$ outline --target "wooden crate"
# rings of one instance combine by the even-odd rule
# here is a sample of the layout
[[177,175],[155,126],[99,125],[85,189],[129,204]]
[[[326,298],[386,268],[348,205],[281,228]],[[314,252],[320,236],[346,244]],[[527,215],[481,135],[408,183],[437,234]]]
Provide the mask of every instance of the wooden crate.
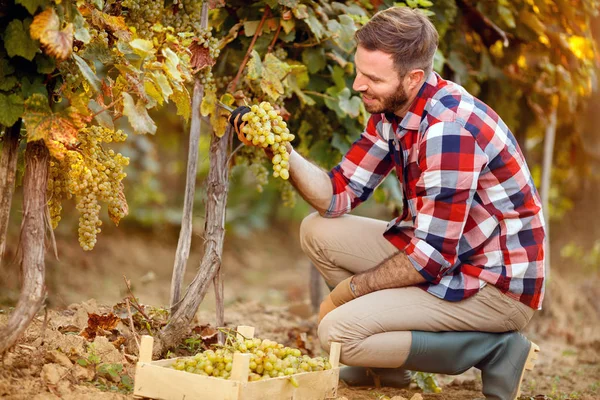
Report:
[[[234,353],[231,375],[229,379],[209,377],[177,370],[169,367],[178,359],[166,359],[152,362],[153,337],[149,336],[142,336],[139,361],[136,367],[134,390],[134,396],[165,400],[190,400],[195,399],[212,400],[320,400],[336,398],[339,374],[340,343],[332,343],[329,360],[333,367],[329,370],[293,374],[299,384],[299,388],[292,385],[288,376],[248,382],[250,354]],[[252,338],[254,334],[254,327],[240,326],[237,331],[247,338]]]

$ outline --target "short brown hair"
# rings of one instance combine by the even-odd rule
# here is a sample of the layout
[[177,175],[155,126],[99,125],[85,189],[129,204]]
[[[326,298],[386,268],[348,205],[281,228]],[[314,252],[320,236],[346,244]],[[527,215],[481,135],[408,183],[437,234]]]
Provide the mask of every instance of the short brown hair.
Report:
[[394,7],[376,13],[371,20],[356,32],[355,37],[359,46],[371,51],[379,50],[392,55],[394,65],[401,76],[416,68],[423,69],[426,77],[431,71],[433,66],[433,59],[438,45],[439,35],[431,21],[419,10],[406,7]]

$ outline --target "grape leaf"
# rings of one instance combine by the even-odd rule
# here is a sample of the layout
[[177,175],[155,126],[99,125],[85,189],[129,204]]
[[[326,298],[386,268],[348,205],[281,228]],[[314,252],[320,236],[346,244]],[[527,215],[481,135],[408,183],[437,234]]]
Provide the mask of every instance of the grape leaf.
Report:
[[92,38],[87,28],[87,24],[78,9],[73,18],[73,22],[75,29],[74,38],[79,41],[83,42],[85,44],[89,44]]
[[173,92],[173,90],[167,78],[162,72],[158,71],[152,71],[149,76],[152,80],[160,89],[164,98],[167,103],[169,98]]
[[105,30],[111,33],[116,37],[126,42],[131,40],[132,34],[128,28],[126,22],[122,16],[112,16],[96,9],[91,10],[92,18],[92,25],[96,26],[102,30]]
[[163,69],[171,79],[177,82],[183,82],[184,80],[178,68],[180,62],[179,58],[175,52],[168,48],[163,48],[162,53],[165,58],[163,65]]
[[90,85],[91,85],[95,92],[99,92],[101,83],[99,79],[93,71],[86,61],[76,54],[73,54],[73,58],[74,58],[79,69],[82,75]]
[[[260,24],[260,21],[255,20],[257,21],[245,21],[243,25],[244,25],[244,34],[248,37],[254,36]],[[262,32],[258,34],[262,34]]]
[[14,76],[10,76],[8,77],[4,77],[0,78],[0,90],[7,91],[8,91],[15,87],[18,82],[18,79]]
[[278,3],[284,6],[289,8],[293,8],[297,6],[299,2],[299,0],[278,0]]
[[319,40],[326,35],[326,31],[324,27],[315,14],[314,10],[311,7],[308,11],[308,16],[305,21],[308,26],[315,36],[316,39]]
[[308,10],[307,12],[308,8],[305,4],[301,4],[297,7],[292,9],[294,16],[298,19],[305,19],[309,17]]
[[177,114],[183,117],[187,121],[189,120],[191,113],[191,102],[190,95],[188,91],[185,86],[181,85],[181,86],[177,88],[170,97],[175,102],[177,109]]
[[9,23],[4,33],[4,46],[7,52],[10,57],[20,56],[30,61],[34,58],[39,46],[37,42],[30,37],[29,30],[32,20],[28,18],[23,21],[16,19]]
[[51,30],[56,31],[60,29],[60,22],[59,18],[54,9],[51,7],[40,13],[35,16],[29,30],[32,38],[38,40],[42,38],[47,31]]
[[314,105],[315,101],[310,97],[303,93],[302,90],[304,88],[309,84],[310,78],[308,74],[307,67],[297,62],[291,61],[287,61],[290,66],[290,72],[287,77],[286,80],[288,86],[298,97],[303,104],[310,106]]
[[215,109],[216,105],[217,98],[216,97],[216,93],[213,91],[209,91],[204,94],[201,105],[200,110],[202,116],[207,116],[212,114]]
[[154,100],[154,104],[158,103],[158,105],[162,106],[165,100],[162,95],[159,88],[155,82],[147,76],[143,81],[144,90],[148,98]]
[[192,43],[189,47],[191,54],[190,64],[194,72],[195,73],[206,67],[211,67],[215,64],[215,60],[210,56],[210,49],[198,43],[198,39],[194,39]]
[[0,78],[13,74],[15,70],[13,66],[10,63],[8,59],[3,57],[4,58],[0,58]]
[[46,53],[60,60],[64,60],[68,58],[72,52],[73,34],[73,24],[69,22],[64,29],[60,30],[60,20],[53,7],[51,7],[35,16],[29,30],[32,39],[39,40],[43,47]]
[[37,53],[35,57],[35,61],[37,66],[37,72],[44,74],[49,74],[53,72],[56,68],[56,64],[55,59],[44,54]]
[[294,30],[296,25],[296,24],[295,20],[291,19],[287,20],[283,19],[281,19],[280,23],[285,33],[288,34]]
[[274,101],[278,99],[284,92],[284,87],[282,81],[290,71],[290,66],[286,63],[280,60],[269,52],[265,57],[263,64],[263,68],[262,77],[260,85],[262,90]]
[[327,25],[329,30],[334,34],[332,36],[334,41],[341,49],[347,53],[351,53],[355,47],[354,35],[357,29],[354,21],[349,15],[339,15],[339,22],[335,20],[330,20]]
[[508,27],[514,29],[516,26],[515,20],[512,12],[509,7],[506,6],[500,3],[497,7],[498,14],[499,14],[501,18]]
[[16,4],[20,4],[26,8],[29,12],[29,13],[33,15],[37,9],[41,6],[43,7],[49,4],[49,0],[15,0]]
[[31,97],[35,93],[40,94],[45,97],[48,97],[47,85],[44,84],[43,77],[39,76],[34,76],[31,82],[28,77],[23,77],[21,81],[21,94],[24,99]]
[[140,57],[144,58],[154,53],[155,51],[152,41],[143,39],[137,38],[129,42],[129,44],[133,50],[135,54],[139,55]]
[[313,74],[325,68],[326,64],[325,51],[323,47],[316,47],[312,48],[310,47],[305,49],[302,53],[302,59],[303,63],[307,66],[309,73]]
[[359,117],[360,111],[361,99],[356,96],[352,96],[349,88],[345,87],[340,90],[335,87],[329,87],[326,92],[335,99],[325,98],[325,103],[330,109],[335,111],[340,119],[348,115],[354,118]]
[[22,115],[24,110],[23,103],[23,98],[17,94],[13,94],[7,95],[0,93],[0,125],[6,126],[8,127],[14,125],[17,121]]
[[100,104],[94,100],[90,100],[88,104],[89,109],[94,113],[94,117],[100,126],[110,129],[114,130],[114,123],[109,111],[105,110],[105,106]]
[[154,122],[150,117],[144,104],[140,99],[136,104],[131,95],[126,92],[122,93],[124,99],[123,106],[123,114],[127,116],[131,125],[136,133],[140,134],[144,134],[148,133],[153,134],[156,132],[157,128]]
[[38,93],[35,93],[25,101],[25,110],[23,117],[27,132],[27,141],[43,140],[48,148],[52,156],[59,159],[62,159],[66,150],[65,145],[75,145],[77,138],[77,133],[79,128],[83,123],[76,112],[69,110],[66,116],[60,113],[53,113],[49,108],[48,98]]
[[73,39],[73,24],[69,23],[62,31],[48,31],[40,40],[43,46],[44,51],[58,60],[66,60],[70,55],[72,51]]
[[258,53],[256,50],[252,50],[251,57],[247,64],[248,71],[246,76],[251,80],[258,80],[262,75],[263,66],[262,68],[262,62]]

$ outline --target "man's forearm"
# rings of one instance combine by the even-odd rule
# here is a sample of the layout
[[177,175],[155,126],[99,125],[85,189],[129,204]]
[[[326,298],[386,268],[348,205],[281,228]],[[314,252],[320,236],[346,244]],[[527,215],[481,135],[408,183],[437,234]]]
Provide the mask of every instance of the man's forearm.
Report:
[[404,287],[417,285],[426,282],[425,278],[416,270],[404,252],[399,252],[387,259],[377,266],[358,274],[353,277],[352,282],[356,296],[362,296],[375,291],[384,289]]
[[302,197],[306,201],[322,215],[329,207],[333,195],[333,191],[331,181],[327,173],[317,166],[305,159],[289,146],[288,151],[291,153],[289,162],[290,182],[297,190]]

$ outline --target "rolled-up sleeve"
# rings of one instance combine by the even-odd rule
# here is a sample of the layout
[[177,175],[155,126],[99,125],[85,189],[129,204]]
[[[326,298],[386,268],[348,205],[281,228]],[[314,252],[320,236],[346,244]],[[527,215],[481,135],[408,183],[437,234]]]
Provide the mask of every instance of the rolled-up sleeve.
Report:
[[457,252],[460,239],[463,234],[470,207],[477,189],[479,176],[489,160],[471,133],[456,122],[439,122],[430,126],[419,141],[418,165],[422,172],[416,185],[415,197],[412,201],[416,212],[411,239],[405,251],[410,260],[423,277],[432,283],[439,283],[440,279],[458,265],[458,257]]
[[382,116],[373,114],[370,118],[366,128],[359,139],[355,141],[340,163],[329,172],[333,190],[333,196],[329,207],[323,216],[331,218],[340,216],[349,212],[359,204],[368,199],[375,189],[389,173],[393,165],[388,142],[376,131]]

